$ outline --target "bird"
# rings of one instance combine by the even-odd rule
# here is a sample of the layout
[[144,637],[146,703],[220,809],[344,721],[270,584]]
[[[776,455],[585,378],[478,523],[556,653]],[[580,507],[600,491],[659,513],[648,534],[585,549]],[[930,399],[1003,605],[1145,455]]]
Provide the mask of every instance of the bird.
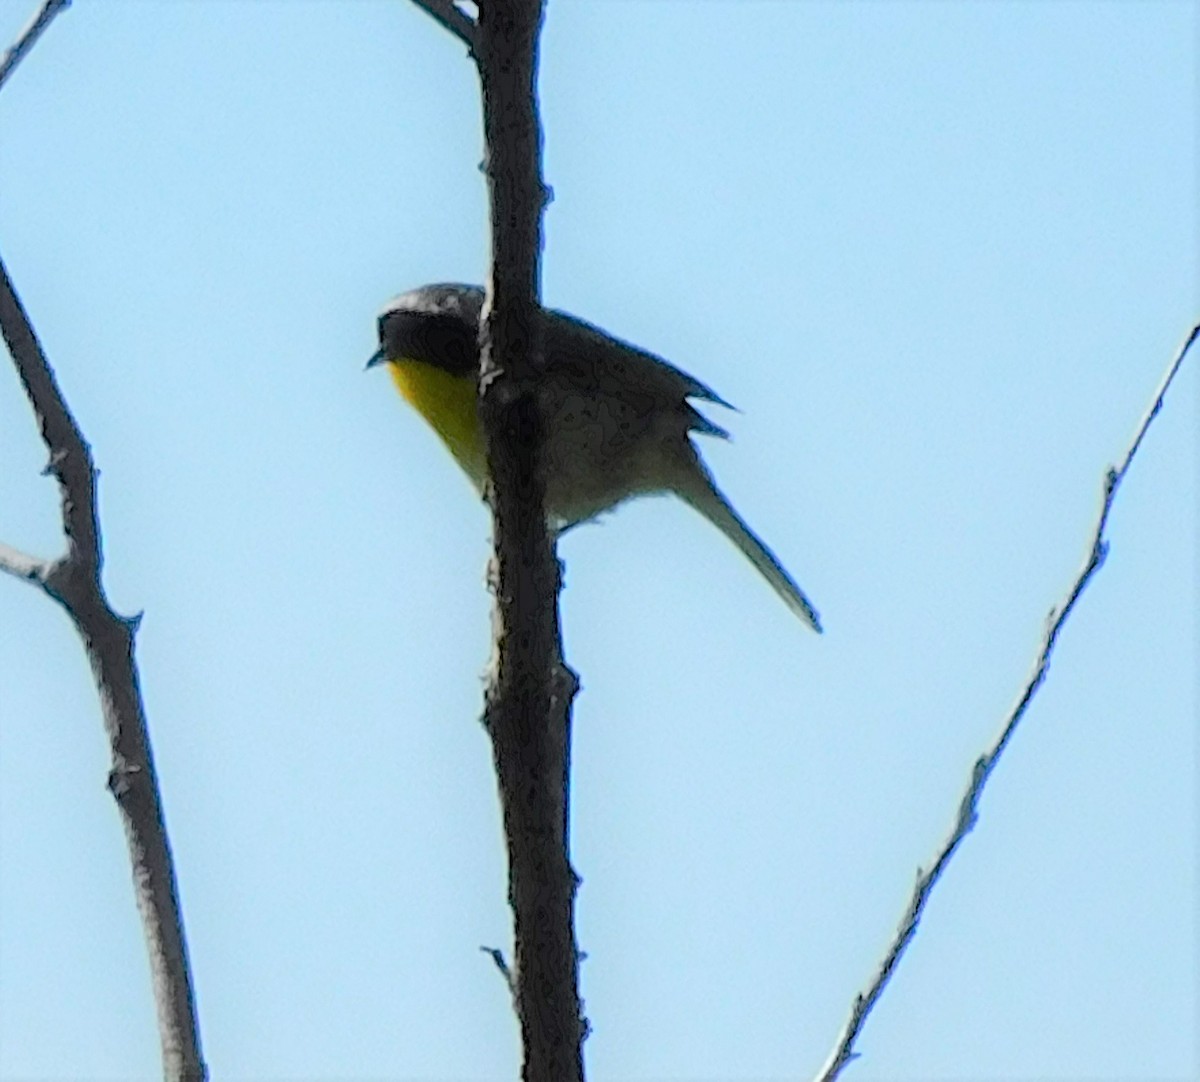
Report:
[[[816,609],[770,548],[747,524],[719,488],[692,441],[692,433],[728,439],[727,431],[705,417],[690,403],[692,399],[734,409],[704,383],[662,359],[563,311],[541,308],[542,363],[535,396],[542,416],[543,443],[540,451],[548,526],[556,535],[611,510],[628,499],[644,495],[673,493],[705,517],[747,558],[792,612],[819,634],[823,629]],[[487,480],[486,444],[478,410],[479,330],[485,294],[480,286],[453,283],[423,285],[393,298],[378,316],[379,347],[366,367],[386,366],[401,396],[423,416],[482,496]]]

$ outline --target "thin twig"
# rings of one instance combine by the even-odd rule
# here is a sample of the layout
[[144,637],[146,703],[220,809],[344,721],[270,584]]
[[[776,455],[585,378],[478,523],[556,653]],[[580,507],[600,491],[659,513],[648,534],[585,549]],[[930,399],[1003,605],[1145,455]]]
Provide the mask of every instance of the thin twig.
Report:
[[42,6],[18,36],[17,40],[0,58],[0,90],[23,58],[32,48],[40,36],[59,13],[70,6],[71,0],[45,0]]
[[513,999],[515,1009],[516,989],[515,978],[502,950],[494,947],[480,946],[480,951],[490,956],[495,966],[504,980],[509,992]]
[[1189,350],[1200,336],[1200,323],[1193,327],[1167,369],[1154,398],[1118,467],[1108,469],[1104,480],[1102,504],[1085,562],[1062,604],[1049,612],[1039,654],[1029,679],[996,740],[975,763],[952,830],[928,871],[919,869],[910,903],[895,937],[868,988],[857,996],[849,1017],[830,1056],[816,1077],[821,1082],[834,1082],[845,1066],[858,1056],[853,1047],[863,1027],[915,935],[932,890],[943,875],[953,855],[977,822],[979,802],[986,784],[1048,673],[1052,653],[1062,628],[1092,577],[1102,567],[1109,549],[1104,533],[1118,488],[1125,477]]
[[412,0],[415,4],[456,37],[466,46],[471,57],[476,57],[478,27],[476,22],[468,15],[452,0]]
[[23,552],[0,542],[0,570],[17,578],[44,587],[46,578],[52,565],[50,562]]
[[0,259],[0,327],[37,420],[50,457],[49,470],[58,481],[67,553],[56,561],[41,561],[3,545],[0,551],[2,569],[37,585],[65,609],[83,640],[98,691],[112,758],[107,784],[118,804],[130,856],[136,899],[148,948],[165,1077],[170,1082],[203,1082],[205,1075],[176,881],[134,655],[137,620],[118,617],[109,604],[101,582],[102,553],[96,506],[95,469],[89,448],[66,402],[3,264]]

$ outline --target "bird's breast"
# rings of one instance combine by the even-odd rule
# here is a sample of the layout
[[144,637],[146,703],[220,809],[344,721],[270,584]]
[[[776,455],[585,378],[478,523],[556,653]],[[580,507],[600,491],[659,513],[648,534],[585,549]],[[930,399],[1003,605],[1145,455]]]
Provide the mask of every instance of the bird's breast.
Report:
[[431,425],[478,489],[482,490],[486,467],[483,436],[478,414],[476,388],[474,379],[453,375],[433,365],[420,361],[403,359],[391,361],[388,366],[397,387],[401,394]]

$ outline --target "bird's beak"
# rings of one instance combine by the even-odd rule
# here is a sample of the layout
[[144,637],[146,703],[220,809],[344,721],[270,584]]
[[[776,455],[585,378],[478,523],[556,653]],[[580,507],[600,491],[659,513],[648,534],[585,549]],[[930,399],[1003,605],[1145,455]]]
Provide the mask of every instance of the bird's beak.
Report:
[[374,354],[373,354],[366,364],[365,369],[369,369],[382,364],[387,363],[387,358],[382,347]]

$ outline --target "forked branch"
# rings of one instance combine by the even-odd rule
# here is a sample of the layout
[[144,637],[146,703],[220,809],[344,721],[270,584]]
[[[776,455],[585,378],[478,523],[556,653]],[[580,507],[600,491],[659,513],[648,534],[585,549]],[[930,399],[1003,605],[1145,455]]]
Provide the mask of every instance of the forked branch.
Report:
[[49,453],[48,470],[58,482],[67,553],[49,561],[0,545],[0,569],[36,585],[63,607],[81,635],[101,701],[103,720],[113,756],[107,782],[120,811],[132,867],[135,895],[147,944],[159,1024],[165,1078],[172,1082],[203,1082],[205,1075],[175,875],[149,739],[134,652],[137,619],[122,619],[110,607],[101,582],[102,546],[97,517],[95,471],[90,449],[69,409],[4,266],[0,260],[0,326]]
[[413,0],[414,3],[467,46],[469,54],[473,57],[477,56],[478,24],[452,0]]

